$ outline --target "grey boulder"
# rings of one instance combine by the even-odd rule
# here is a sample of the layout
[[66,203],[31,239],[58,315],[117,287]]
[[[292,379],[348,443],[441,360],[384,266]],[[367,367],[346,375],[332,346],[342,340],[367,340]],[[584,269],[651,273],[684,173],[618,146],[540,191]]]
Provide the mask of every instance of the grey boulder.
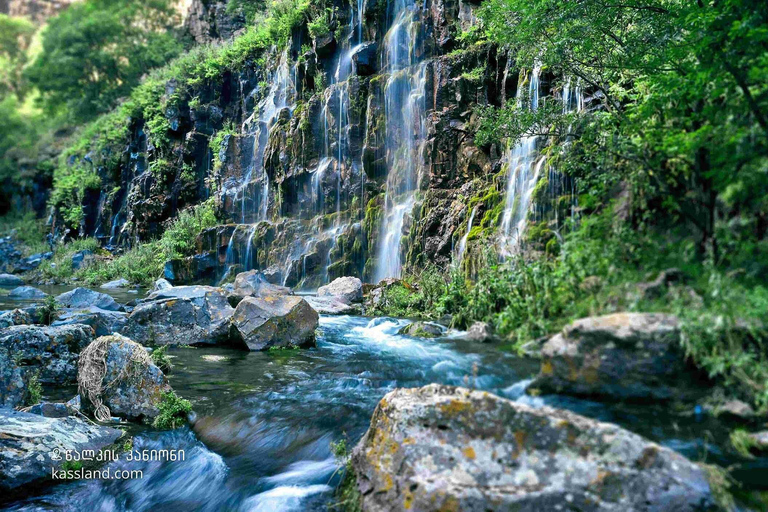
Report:
[[273,284],[268,281],[259,271],[252,270],[237,274],[234,281],[232,290],[232,294],[242,297],[250,296],[257,297],[288,295],[292,293],[290,288]]
[[41,299],[46,297],[49,295],[36,288],[29,286],[20,286],[10,291],[9,296],[10,298],[21,299]]
[[57,320],[50,325],[54,326],[80,324],[87,325],[93,328],[95,336],[102,336],[119,332],[124,328],[127,323],[128,314],[123,312],[106,310],[91,306],[83,309],[68,309],[60,312]]
[[0,489],[16,493],[26,485],[50,479],[52,474],[52,469],[60,469],[65,460],[55,460],[57,451],[62,454],[68,451],[101,450],[115,443],[124,433],[119,430],[90,424],[75,417],[59,418],[51,418],[0,407]]
[[177,286],[153,292],[147,299],[136,306],[129,316],[126,324],[121,333],[141,343],[161,345],[178,345],[215,344],[227,343],[229,335],[229,322],[234,312],[227,299],[227,295],[222,289],[208,286]]
[[16,276],[11,274],[4,273],[0,275],[0,286],[7,287],[11,287],[11,286],[15,287],[24,285],[24,281],[20,278]]
[[284,296],[268,297],[247,297],[239,303],[232,318],[231,327],[231,335],[234,340],[243,344],[250,350],[254,351],[267,350],[273,348],[301,348],[315,346],[315,331],[319,322],[319,315],[301,296]]
[[335,297],[328,297],[306,296],[305,299],[312,308],[319,314],[331,315],[354,314],[359,313],[359,309],[354,306],[341,301]]
[[55,297],[58,305],[64,308],[82,309],[92,307],[96,307],[105,310],[120,311],[124,308],[109,295],[80,287]]
[[447,510],[475,511],[506,510],[533,512],[556,510],[618,512],[649,511],[666,512],[719,510],[712,495],[705,471],[679,454],[612,424],[598,422],[570,412],[547,407],[533,408],[483,392],[433,384],[422,388],[393,390],[383,398],[374,412],[368,431],[353,451],[347,485],[357,489],[360,509],[364,511]]
[[401,328],[398,332],[398,334],[402,334],[414,337],[429,338],[433,338],[442,336],[446,330],[445,328],[435,323],[418,321],[417,322],[413,322]]
[[112,281],[110,281],[101,285],[100,288],[105,289],[115,289],[124,288],[130,286],[130,282],[124,278],[120,278]]
[[29,311],[22,309],[16,309],[0,313],[0,329],[14,325],[26,325],[34,323],[33,318]]
[[121,335],[111,335],[98,338],[83,352],[78,371],[78,384],[80,391],[81,407],[84,412],[90,413],[95,410],[91,395],[86,391],[90,384],[87,380],[90,375],[87,367],[94,362],[92,358],[104,354],[103,359],[106,369],[101,382],[101,393],[98,397],[104,405],[108,407],[111,415],[131,420],[153,420],[159,413],[159,406],[162,400],[162,394],[172,391],[165,375],[151,360],[144,347]]
[[355,277],[341,277],[324,286],[317,289],[317,297],[324,297],[328,296],[333,297],[347,304],[351,304],[357,302],[361,302],[363,298],[363,286],[361,280]]
[[544,344],[541,351],[542,359],[540,373],[530,386],[541,391],[579,396],[591,396],[617,400],[697,400],[709,388],[706,378],[688,365],[680,343],[679,321],[675,316],[662,314],[630,313],[618,313],[605,316],[584,318],[570,324]]

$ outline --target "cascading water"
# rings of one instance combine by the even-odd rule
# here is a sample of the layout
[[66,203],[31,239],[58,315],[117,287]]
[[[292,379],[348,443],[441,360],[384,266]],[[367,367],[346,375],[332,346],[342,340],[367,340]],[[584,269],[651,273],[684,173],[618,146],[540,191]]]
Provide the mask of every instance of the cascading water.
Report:
[[422,160],[422,147],[425,140],[426,118],[426,62],[419,62],[418,46],[419,42],[420,12],[412,0],[396,0],[394,12],[396,17],[385,37],[386,59],[385,67],[389,75],[384,91],[386,124],[387,128],[386,145],[388,171],[384,211],[379,240],[376,269],[374,277],[376,281],[389,277],[400,277],[402,269],[401,254],[401,240],[406,217],[412,211],[416,201],[415,197]]
[[468,221],[466,231],[462,237],[459,245],[457,254],[455,260],[457,267],[460,267],[466,250],[467,241],[471,230],[472,230],[473,222],[476,214],[477,206],[475,206],[471,211]]
[[[505,158],[509,171],[505,208],[503,213],[500,231],[500,254],[505,257],[514,254],[518,248],[520,239],[525,229],[532,196],[542,168],[545,162],[545,157],[539,155],[537,148],[538,137],[533,135],[523,137],[517,145],[507,151]],[[518,87],[517,102],[521,105],[527,100],[527,108],[534,110],[538,109],[540,89],[540,69],[537,65],[532,71],[529,78],[527,98],[521,92],[524,87]]]

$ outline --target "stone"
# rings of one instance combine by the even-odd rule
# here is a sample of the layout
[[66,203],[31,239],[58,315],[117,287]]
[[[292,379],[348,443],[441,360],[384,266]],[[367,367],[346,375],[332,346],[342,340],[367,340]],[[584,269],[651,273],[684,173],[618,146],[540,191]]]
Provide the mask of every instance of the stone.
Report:
[[176,285],[183,284],[189,284],[201,282],[209,282],[214,276],[217,270],[217,261],[215,257],[209,253],[190,256],[182,259],[173,259],[166,262],[164,266],[163,277],[170,282]]
[[72,255],[71,260],[72,267],[74,270],[78,270],[87,266],[91,264],[95,261],[95,256],[92,251],[88,250],[84,250],[76,252]]
[[101,285],[100,288],[105,289],[113,289],[124,288],[130,286],[130,282],[127,279],[122,278],[110,281]]
[[155,282],[153,286],[153,292],[164,290],[168,289],[173,287],[173,285],[167,280],[163,278],[158,278]]
[[0,359],[7,357],[26,372],[38,373],[40,383],[55,385],[73,384],[76,380],[78,355],[93,339],[93,330],[87,325],[70,325],[53,327],[45,326],[20,325],[8,327],[0,331]]
[[277,284],[282,283],[283,273],[281,268],[276,265],[272,265],[262,271],[262,274],[267,281],[272,284]]
[[362,301],[363,297],[363,286],[361,280],[355,277],[341,277],[324,286],[318,288],[317,293],[318,297],[322,297],[329,296],[334,297],[343,302],[349,304]]
[[467,331],[465,338],[468,340],[475,342],[492,342],[498,340],[494,333],[493,327],[487,323],[478,321],[473,323]]
[[100,309],[112,311],[121,311],[123,308],[110,295],[94,291],[86,288],[79,287],[64,293],[56,297],[56,301],[59,306],[64,308],[79,309],[84,309],[92,307],[96,307]]
[[398,334],[409,335],[407,336],[426,338],[434,338],[442,336],[445,332],[445,328],[437,324],[426,322],[417,321],[409,324],[401,328],[398,332]]
[[145,301],[138,304],[130,314],[122,333],[134,340],[153,345],[194,345],[227,343],[229,338],[229,322],[234,312],[227,299],[227,295],[222,289],[208,286],[178,286],[153,292]]
[[233,294],[242,297],[252,296],[258,297],[284,295],[288,295],[292,293],[290,288],[269,283],[263,275],[257,269],[237,274],[233,284]]
[[64,462],[63,456],[60,460],[54,460],[57,448],[60,453],[89,450],[97,451],[108,447],[115,443],[124,433],[120,430],[91,424],[75,417],[53,418],[0,407],[0,489],[6,491],[5,499],[19,491],[28,485],[50,479],[52,474],[52,468],[60,469]]
[[359,314],[359,308],[341,301],[335,297],[328,297],[306,296],[304,298],[313,309],[319,314],[331,315],[354,314]]
[[58,319],[50,325],[54,326],[80,324],[90,326],[94,331],[95,336],[103,336],[119,332],[124,328],[127,323],[128,313],[117,311],[106,310],[91,306],[91,307],[80,309],[67,309],[59,313]]
[[477,511],[497,510],[534,511],[558,510],[616,512],[649,511],[663,512],[720,510],[714,499],[704,470],[681,455],[612,424],[599,422],[568,411],[546,407],[534,408],[483,392],[434,384],[415,389],[396,389],[385,396],[374,411],[368,431],[351,453],[351,469],[343,485],[355,486],[358,491],[360,509],[364,511],[446,510]]
[[231,324],[232,338],[239,341],[253,351],[267,350],[273,348],[303,348],[315,346],[315,331],[319,323],[318,313],[301,297],[284,295],[269,297],[247,297],[239,303],[233,315]]
[[768,452],[768,430],[748,434],[748,435],[752,442],[754,449],[759,452]]
[[43,402],[33,405],[24,411],[32,414],[36,414],[50,418],[62,418],[70,415],[70,411],[66,403]]
[[604,316],[584,318],[568,325],[558,334],[546,341],[541,350],[542,360],[540,373],[531,385],[539,391],[620,400],[698,400],[709,387],[708,379],[686,363],[685,355],[680,345],[679,321],[675,316],[663,314],[631,313],[618,313]]
[[314,44],[315,54],[320,58],[324,58],[330,56],[335,50],[336,46],[336,41],[332,32],[327,32],[329,33],[319,36],[314,39]]
[[15,309],[13,310],[0,313],[0,329],[14,325],[27,325],[35,323],[32,316],[26,309]]
[[87,391],[90,386],[87,380],[89,376],[87,365],[91,364],[92,357],[98,359],[100,351],[105,351],[104,359],[106,370],[101,382],[100,400],[109,410],[110,415],[135,421],[150,421],[159,415],[159,406],[162,401],[162,394],[171,391],[166,376],[151,360],[145,348],[126,337],[117,334],[98,338],[83,352],[78,371],[78,384],[80,392],[81,407],[84,412],[90,413],[94,412],[94,405]]
[[365,43],[359,46],[352,55],[352,60],[354,65],[354,69],[357,75],[362,76],[369,76],[375,74],[378,69],[377,48],[378,50],[377,44],[373,42]]
[[14,275],[5,273],[0,275],[0,286],[5,287],[16,287],[24,285],[24,281],[20,278]]
[[731,399],[710,409],[715,416],[725,415],[744,420],[750,420],[756,416],[754,409],[749,404],[737,399]]
[[29,286],[21,286],[11,290],[8,296],[11,298],[20,299],[41,299],[46,297],[49,295],[36,288]]

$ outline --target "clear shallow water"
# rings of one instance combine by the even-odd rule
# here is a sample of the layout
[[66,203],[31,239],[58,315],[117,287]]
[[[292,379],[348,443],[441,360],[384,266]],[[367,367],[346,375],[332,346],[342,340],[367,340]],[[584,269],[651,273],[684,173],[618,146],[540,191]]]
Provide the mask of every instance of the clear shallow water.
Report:
[[[166,511],[221,510],[256,511],[326,510],[339,476],[329,443],[347,437],[349,445],[356,443],[368,427],[372,410],[383,395],[396,387],[412,387],[434,382],[475,387],[537,406],[544,404],[571,409],[587,416],[616,423],[685,454],[695,460],[730,463],[716,442],[727,438],[727,429],[712,418],[670,415],[666,407],[611,406],[564,397],[532,398],[523,394],[528,379],[538,371],[538,362],[501,354],[493,346],[468,343],[459,339],[421,340],[395,334],[408,321],[341,316],[321,318],[321,332],[316,350],[251,353],[215,348],[171,348],[175,368],[169,379],[177,393],[190,400],[199,416],[194,428],[167,432],[142,431],[135,436],[134,449],[184,449],[186,460],[174,462],[116,462],[111,467],[143,470],[143,478],[125,481],[82,481],[50,488],[42,495],[10,506],[11,510]],[[744,480],[768,481],[768,467],[756,460],[745,474]]]

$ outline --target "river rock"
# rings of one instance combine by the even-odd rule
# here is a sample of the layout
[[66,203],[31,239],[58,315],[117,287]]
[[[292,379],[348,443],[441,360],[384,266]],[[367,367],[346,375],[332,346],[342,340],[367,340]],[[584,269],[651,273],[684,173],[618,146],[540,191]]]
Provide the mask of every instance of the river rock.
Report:
[[53,460],[54,450],[58,449],[62,453],[66,451],[100,450],[111,445],[124,434],[121,430],[89,424],[82,420],[74,417],[60,418],[51,418],[0,407],[0,489],[14,493],[28,484],[51,478],[52,468],[60,469],[65,460]]
[[335,297],[328,297],[306,296],[305,299],[314,310],[319,314],[331,315],[352,314],[359,313],[359,309],[354,306],[341,301]]
[[619,313],[611,315],[581,319],[570,324],[543,345],[541,371],[531,386],[545,392],[560,393],[578,396],[591,396],[621,400],[697,400],[709,387],[707,379],[686,363],[685,355],[680,345],[679,321],[675,316],[662,314],[630,313]]
[[137,305],[131,313],[122,333],[130,338],[144,343],[162,345],[177,345],[216,344],[228,342],[229,333],[229,322],[234,312],[227,300],[227,296],[222,289],[208,286],[179,286],[153,292],[146,301]]
[[681,270],[675,268],[671,268],[663,271],[652,281],[638,284],[638,289],[642,298],[649,300],[661,298],[667,291],[670,286],[683,282],[685,277]]
[[85,267],[89,265],[95,261],[95,256],[92,251],[88,250],[82,250],[73,254],[71,258],[71,265],[74,270],[78,270]]
[[83,392],[87,387],[87,365],[91,364],[91,356],[97,351],[106,349],[104,360],[106,364],[106,371],[101,382],[101,401],[110,409],[110,415],[137,421],[154,419],[159,413],[159,406],[162,400],[162,393],[172,391],[166,377],[151,360],[145,348],[124,336],[118,334],[98,338],[83,352],[78,371],[78,383],[82,408],[84,412],[93,413],[94,407],[88,393]]
[[167,280],[163,278],[158,278],[155,282],[153,286],[153,292],[164,290],[168,289],[173,287],[173,285]]
[[127,323],[128,314],[124,312],[106,310],[95,307],[90,307],[82,309],[67,309],[60,313],[57,320],[50,325],[54,326],[80,324],[90,326],[94,331],[95,336],[103,336],[119,332],[124,328]]
[[19,299],[41,299],[46,297],[49,295],[36,288],[29,286],[20,286],[10,291],[9,296],[10,298]]
[[70,410],[66,403],[47,402],[44,402],[33,405],[23,411],[39,415],[50,418],[61,418],[70,416]]
[[362,301],[363,297],[363,286],[361,280],[355,277],[341,277],[336,279],[327,285],[318,288],[317,293],[318,297],[322,297],[329,296],[334,297],[343,302],[349,304]]
[[555,510],[617,512],[648,511],[665,512],[719,510],[715,503],[704,470],[681,455],[612,424],[598,422],[570,412],[547,407],[533,408],[483,392],[433,384],[419,389],[398,389],[386,395],[377,406],[368,431],[352,452],[350,484],[358,487],[362,511],[449,510],[473,511],[508,510],[536,512]]
[[247,297],[239,303],[232,318],[232,338],[241,342],[250,350],[255,351],[266,350],[272,348],[303,348],[315,346],[315,330],[318,326],[319,320],[318,313],[301,297],[284,295],[268,297]]
[[465,338],[470,341],[477,342],[492,342],[497,340],[492,326],[485,322],[475,321],[467,331]]
[[235,278],[233,286],[233,294],[241,297],[245,297],[249,296],[258,297],[288,295],[292,293],[290,288],[272,284],[257,270],[238,273]]
[[113,289],[124,288],[130,286],[130,282],[126,279],[121,278],[102,284],[99,288],[106,289]]
[[762,431],[748,434],[748,435],[752,442],[755,450],[761,452],[768,452],[768,430]]
[[0,331],[0,350],[4,350],[12,360],[26,372],[39,372],[39,380],[43,383],[59,385],[70,384],[76,382],[78,354],[93,340],[93,330],[87,325],[72,325],[53,327],[41,326],[21,325],[9,327]]
[[416,321],[418,322],[413,322],[401,328],[398,332],[398,334],[409,335],[407,336],[426,338],[435,338],[443,335],[445,331],[445,328],[437,324],[426,322]]
[[0,313],[0,329],[14,325],[26,325],[34,323],[32,315],[24,309],[16,309]]
[[24,285],[24,281],[20,278],[16,276],[11,274],[4,273],[0,275],[0,286],[5,287],[16,287]]
[[116,311],[120,311],[124,308],[109,295],[84,288],[79,287],[55,297],[58,305],[64,308],[79,309],[84,309],[92,307],[96,307],[105,310]]

